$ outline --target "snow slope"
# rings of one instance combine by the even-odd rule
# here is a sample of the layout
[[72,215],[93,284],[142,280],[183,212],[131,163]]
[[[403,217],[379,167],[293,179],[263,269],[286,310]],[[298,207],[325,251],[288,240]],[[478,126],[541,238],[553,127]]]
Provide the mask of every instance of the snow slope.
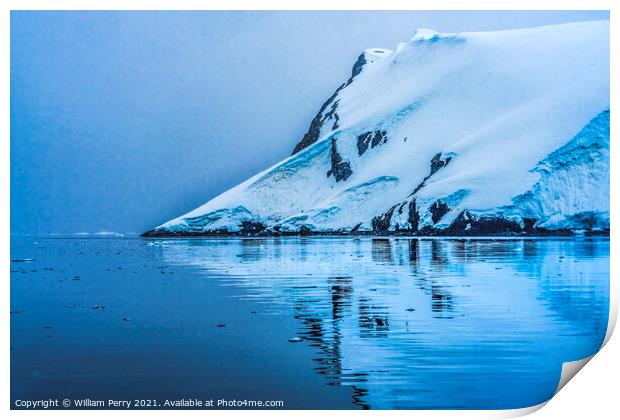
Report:
[[428,30],[417,30],[410,41],[399,44],[394,51],[374,48],[365,50],[359,57],[350,76],[323,105],[293,155],[186,214],[162,225],[144,235],[206,234],[355,233],[463,234],[546,233],[553,231],[602,230],[609,229],[609,21],[597,21],[496,32],[441,34]]

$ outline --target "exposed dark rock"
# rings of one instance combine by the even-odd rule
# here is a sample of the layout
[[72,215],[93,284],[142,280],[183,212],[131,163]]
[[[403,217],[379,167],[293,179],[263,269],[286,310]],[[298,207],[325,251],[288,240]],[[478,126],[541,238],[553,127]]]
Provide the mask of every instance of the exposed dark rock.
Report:
[[533,218],[525,218],[524,216],[523,221],[524,225],[524,229],[527,233],[527,231],[532,231],[534,228],[534,226],[537,221],[537,219]]
[[450,226],[446,229],[444,231],[445,234],[470,234],[472,230],[472,223],[475,223],[475,218],[467,211],[463,211],[458,215]]
[[334,115],[334,121],[335,119],[333,126],[332,125],[332,130],[337,130],[335,129],[339,128],[338,121],[339,123],[339,116],[336,112]]
[[523,231],[517,222],[497,217],[487,217],[485,216],[478,219],[472,223],[472,227],[471,229],[480,234],[487,234],[494,233],[492,234],[505,233],[517,233]]
[[420,184],[418,184],[414,190],[410,195],[414,195],[426,185],[426,181],[440,169],[448,165],[452,158],[453,157],[447,157],[444,159],[441,158],[442,153],[437,153],[431,160],[430,174],[424,178]]
[[358,134],[357,141],[358,156],[364,155],[362,154],[365,153],[369,146],[372,133],[370,132],[366,132],[359,135]]
[[[320,135],[323,124],[326,120],[335,115],[337,120],[339,119],[336,114],[337,102],[335,99],[338,94],[345,86],[343,83],[333,94],[328,100],[324,102],[316,116],[313,119],[307,132],[293,150],[293,155],[304,149],[317,141]],[[324,115],[325,110],[331,105],[330,111]]]
[[414,197],[409,204],[409,208],[408,221],[410,223],[411,229],[414,232],[418,230],[418,229],[420,218],[419,212],[418,212],[416,203],[416,199]]
[[[358,57],[353,66],[351,75],[347,82],[340,85],[329,99],[325,101],[312,121],[310,126],[307,132],[293,150],[293,155],[304,149],[318,140],[324,123],[332,117],[335,121],[332,126],[332,130],[336,130],[338,126],[339,117],[336,111],[338,103],[335,99],[340,91],[351,84],[356,76],[361,73],[362,70],[367,61],[363,52]],[[325,110],[331,105],[330,111],[324,114]]]
[[589,230],[596,231],[596,228],[601,225],[598,220],[598,216],[597,212],[588,211],[584,211],[573,215],[567,216],[567,220],[585,228]]
[[378,233],[383,233],[388,232],[391,223],[391,219],[394,211],[397,206],[397,205],[391,207],[387,212],[382,215],[373,218],[372,223],[373,232]]
[[[521,234],[526,232],[531,233],[537,233],[533,226],[532,218],[526,223],[523,229],[518,222],[499,217],[487,216],[476,217],[472,215],[467,211],[462,211],[448,228],[440,233],[444,235],[466,235],[470,236],[481,235]],[[544,234],[544,232],[537,232],[540,234]]]
[[416,186],[416,187],[410,195],[410,196],[415,194],[424,187],[426,182],[430,176],[426,176],[421,183]]
[[352,171],[350,167],[350,163],[343,160],[337,150],[337,139],[332,137],[331,144],[331,169],[327,173],[327,177],[332,176],[332,174],[337,182],[345,180],[352,175]]
[[387,134],[385,130],[377,130],[373,132],[368,131],[357,136],[357,147],[359,156],[363,155],[369,148],[373,148],[380,144],[387,142]]
[[[440,229],[430,225],[415,229],[416,220],[419,225],[419,217],[416,210],[410,214],[409,222],[413,224],[411,229],[388,230],[390,225],[385,228],[386,214],[375,218],[375,227],[386,230],[361,231],[357,226],[350,230],[346,229],[323,231],[316,231],[307,226],[303,226],[297,231],[283,231],[272,228],[267,229],[255,235],[243,234],[239,232],[216,231],[196,232],[174,232],[158,231],[157,237],[200,237],[263,236],[267,237],[290,236],[370,236],[378,234],[396,236],[410,235],[421,236],[503,236],[519,235],[532,236],[569,236],[575,234],[571,229],[563,229],[549,230],[542,228],[532,228],[528,230],[522,227],[516,222],[498,217],[492,217],[486,216],[479,219],[474,218],[464,223],[458,219],[446,229]],[[585,230],[579,232],[587,236],[610,236],[610,229]]]
[[339,99],[331,104],[330,110],[326,113],[323,119],[324,121],[336,116],[337,115],[336,110],[339,103]]
[[346,83],[346,86],[350,85],[355,77],[362,71],[363,67],[367,62],[365,58],[365,54],[363,53],[358,56],[358,57],[352,69],[352,74],[351,76]]
[[265,230],[267,226],[262,223],[254,221],[242,221],[241,224],[241,228],[240,233],[246,235],[254,235],[259,233]]
[[431,218],[434,224],[440,221],[443,216],[448,213],[450,209],[448,205],[444,202],[440,200],[436,200],[430,207],[429,210],[431,213]]
[[[609,227],[604,229],[600,229],[588,231],[584,232],[585,236],[610,236],[610,231]],[[571,235],[573,233],[569,231],[568,231],[567,235]]]
[[363,223],[358,223],[356,226],[351,229],[350,233],[353,234],[357,233],[362,224]]
[[[357,236],[374,235],[384,235],[449,236],[512,236],[516,235],[539,236],[569,236],[575,233],[569,229],[563,229],[549,230],[534,226],[537,220],[533,218],[523,218],[522,226],[516,221],[497,216],[475,216],[466,210],[461,212],[447,228],[438,228],[434,226],[419,226],[420,216],[415,197],[408,204],[408,221],[411,227],[402,229],[397,225],[390,231],[391,222],[394,212],[403,207],[403,203],[398,203],[383,214],[372,219],[372,231],[359,231],[363,223],[359,223],[351,229],[344,229],[325,231],[315,231],[311,226],[305,225],[301,226],[297,232],[291,231],[281,231],[281,227],[269,227],[257,222],[248,222],[247,228],[235,233],[220,229],[212,231],[192,231],[184,232],[160,230],[145,232],[142,236],[148,237],[221,236],[298,236],[353,235]],[[445,202],[438,199],[429,209],[433,223],[437,223],[450,209]],[[581,233],[589,236],[596,235],[610,236],[610,229],[582,229]],[[100,304],[96,307],[103,308]]]
[[440,169],[446,166],[447,166],[451,159],[451,157],[448,157],[444,160],[441,159],[441,153],[437,153],[431,160],[431,168],[430,177]]
[[299,235],[308,235],[312,234],[312,231],[308,226],[304,225],[299,228]]
[[[335,120],[331,128],[332,130],[336,130],[339,126],[339,117],[336,111],[338,104],[336,98],[340,91],[351,84],[356,76],[360,74],[367,61],[363,52],[358,57],[353,66],[351,75],[347,82],[340,85],[332,95],[322,105],[319,111],[313,119],[307,132],[294,148],[293,155],[313,144],[317,141],[320,136],[323,125],[327,120],[331,119]],[[376,138],[377,144],[381,141],[381,138]],[[330,111],[325,112],[331,104]]]
[[376,130],[373,139],[372,137],[371,148],[373,148],[382,143],[388,142],[387,141],[386,131],[382,130]]

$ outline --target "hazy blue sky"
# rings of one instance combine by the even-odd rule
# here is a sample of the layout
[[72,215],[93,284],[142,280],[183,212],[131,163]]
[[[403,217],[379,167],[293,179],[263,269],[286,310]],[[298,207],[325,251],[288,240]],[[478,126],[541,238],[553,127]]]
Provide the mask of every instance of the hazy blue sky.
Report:
[[451,32],[528,27],[555,23],[609,18],[606,12],[158,12],[12,12],[11,16],[11,233],[65,233],[102,231],[140,232],[180,215],[289,155],[324,100],[349,76],[353,63],[363,49],[373,47],[393,48],[397,43],[409,39],[418,26]]

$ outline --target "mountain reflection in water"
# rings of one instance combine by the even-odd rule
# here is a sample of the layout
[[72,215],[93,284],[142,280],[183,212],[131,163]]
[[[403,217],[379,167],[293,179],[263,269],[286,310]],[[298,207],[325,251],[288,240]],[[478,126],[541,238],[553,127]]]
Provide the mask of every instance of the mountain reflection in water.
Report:
[[557,386],[563,362],[580,359],[596,352],[601,344],[607,328],[609,292],[609,242],[607,238],[416,239],[396,238],[291,237],[287,238],[244,238],[155,240],[148,243],[160,250],[167,263],[197,268],[206,278],[217,278],[222,285],[235,288],[238,299],[261,301],[275,314],[289,314],[299,320],[299,335],[316,350],[316,370],[334,386],[352,386],[355,403],[365,408],[517,408],[538,404],[550,398]]

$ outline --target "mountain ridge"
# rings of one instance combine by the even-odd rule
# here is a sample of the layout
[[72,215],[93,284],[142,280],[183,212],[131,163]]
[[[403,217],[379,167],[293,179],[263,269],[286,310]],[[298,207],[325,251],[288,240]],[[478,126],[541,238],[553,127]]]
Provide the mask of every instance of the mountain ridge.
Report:
[[374,48],[365,50],[354,63],[350,77],[324,102],[291,156],[186,214],[143,234],[147,236],[344,234],[421,235],[592,234],[609,232],[609,25],[606,20],[508,31],[453,34],[442,34],[429,30],[417,30],[411,40],[400,44],[393,50]]

